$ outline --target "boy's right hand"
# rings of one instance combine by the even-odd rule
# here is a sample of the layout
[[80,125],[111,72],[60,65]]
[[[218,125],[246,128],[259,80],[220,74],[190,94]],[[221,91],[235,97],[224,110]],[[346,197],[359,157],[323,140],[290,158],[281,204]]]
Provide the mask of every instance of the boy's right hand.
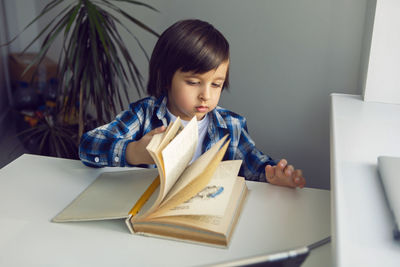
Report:
[[146,164],[154,164],[154,162],[152,158],[146,149],[147,146],[151,140],[153,136],[153,135],[164,132],[166,129],[165,125],[160,127],[152,130],[145,135],[139,140],[134,142],[130,142],[127,146],[126,151],[126,155],[125,155],[127,163],[131,165]]

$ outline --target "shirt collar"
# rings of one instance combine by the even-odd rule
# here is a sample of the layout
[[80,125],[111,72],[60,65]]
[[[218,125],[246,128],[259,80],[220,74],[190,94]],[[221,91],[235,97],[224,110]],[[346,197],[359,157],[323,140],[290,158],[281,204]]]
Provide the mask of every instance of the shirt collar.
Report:
[[162,121],[164,126],[166,126],[167,127],[170,121],[170,119],[168,115],[167,114],[167,96],[164,94],[163,94],[156,100],[155,105],[155,113],[158,119]]
[[209,113],[211,116],[211,120],[212,118],[214,125],[219,128],[224,128],[224,129],[228,128],[226,123],[222,116],[221,115],[218,111],[218,107],[219,109],[218,105],[216,108],[212,110],[213,111]]

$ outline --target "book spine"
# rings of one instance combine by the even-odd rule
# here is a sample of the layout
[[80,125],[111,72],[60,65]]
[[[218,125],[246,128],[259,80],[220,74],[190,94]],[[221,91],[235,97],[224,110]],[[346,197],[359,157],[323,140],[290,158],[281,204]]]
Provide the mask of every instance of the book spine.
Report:
[[130,215],[126,218],[125,222],[131,234],[135,234],[135,232],[131,221],[132,215]]

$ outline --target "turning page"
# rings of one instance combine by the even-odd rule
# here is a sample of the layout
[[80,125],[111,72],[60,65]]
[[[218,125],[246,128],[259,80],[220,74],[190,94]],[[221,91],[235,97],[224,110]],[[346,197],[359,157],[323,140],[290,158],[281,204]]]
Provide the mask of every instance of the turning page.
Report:
[[180,132],[162,151],[162,158],[164,163],[165,177],[165,186],[161,198],[164,199],[167,194],[172,187],[178,179],[189,163],[193,157],[197,146],[198,140],[198,128],[197,124],[196,117],[193,117],[191,121],[187,124],[183,131]]
[[[196,176],[193,175],[194,178],[182,189],[166,201],[161,202],[160,206],[148,217],[156,217],[161,215],[165,212],[173,208],[191,198],[204,188],[210,181],[215,171],[219,165],[224,155],[229,144],[228,140],[221,149],[217,150],[215,154],[208,154],[211,158],[208,165],[204,166],[203,171]],[[221,140],[221,144],[225,140],[226,136]],[[192,175],[189,172],[188,175]],[[214,146],[218,147],[217,145]]]
[[193,197],[185,202],[164,213],[163,216],[188,215],[204,215],[223,216],[229,203],[230,198],[236,181],[237,174],[239,171],[242,161],[240,160],[234,160],[230,161],[222,161],[216,170],[211,180],[204,189],[199,192]]

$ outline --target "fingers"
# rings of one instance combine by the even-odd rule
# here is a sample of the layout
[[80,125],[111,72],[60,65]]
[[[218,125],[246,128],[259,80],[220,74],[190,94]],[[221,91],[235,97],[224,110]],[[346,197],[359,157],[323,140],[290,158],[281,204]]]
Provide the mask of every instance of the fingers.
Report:
[[265,172],[267,181],[270,183],[274,183],[274,179],[276,178],[275,173],[275,169],[276,169],[275,165],[274,167],[270,165],[267,165],[265,168]]
[[285,175],[284,172],[287,165],[287,161],[284,159],[283,159],[279,161],[276,168],[275,175],[281,177]]
[[305,186],[306,182],[304,176],[303,178],[302,170],[298,169],[300,170],[295,170],[293,174],[293,181],[295,185],[296,186],[302,188]]
[[159,133],[163,132],[167,129],[166,128],[165,126],[161,126],[161,127],[156,128],[147,133],[147,135],[152,136]]
[[266,175],[267,178],[272,177],[275,175],[274,170],[274,169],[271,165],[267,165],[265,169]]
[[292,176],[294,174],[295,170],[293,166],[294,165],[287,165],[285,169],[284,170],[284,175],[287,176]]
[[[275,176],[280,177],[291,177],[293,174],[295,170],[293,165],[288,165],[288,163],[286,159],[281,159],[277,165],[275,172]],[[294,186],[294,184],[290,185],[293,186]]]
[[289,165],[285,159],[281,159],[276,166],[266,165],[265,170],[266,180],[272,184],[283,186],[291,187],[293,188],[298,187],[303,188],[305,185],[305,178],[303,177],[302,170],[295,170],[294,165]]

